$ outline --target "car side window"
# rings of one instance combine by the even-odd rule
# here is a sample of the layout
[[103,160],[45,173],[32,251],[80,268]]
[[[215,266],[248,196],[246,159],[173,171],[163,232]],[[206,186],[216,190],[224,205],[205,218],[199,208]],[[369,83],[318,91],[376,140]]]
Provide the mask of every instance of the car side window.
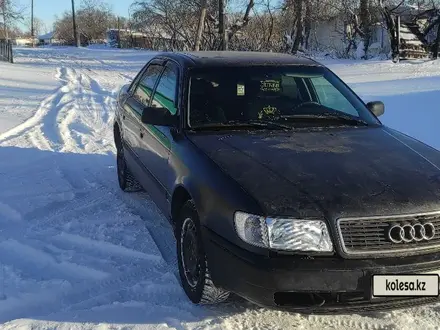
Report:
[[153,107],[162,107],[168,109],[173,116],[177,111],[176,106],[176,99],[177,89],[178,81],[177,83],[178,71],[175,66],[167,66],[164,71],[160,79],[156,89],[154,93],[152,104]]
[[143,76],[146,70],[149,65],[150,64],[147,64],[140,70],[133,80],[130,86],[128,91],[130,95],[133,95],[133,93],[135,89],[139,83],[139,82]]
[[147,69],[145,73],[141,79],[134,92],[133,97],[144,106],[149,106],[152,93],[154,89],[155,84],[164,66],[157,64],[151,64]]

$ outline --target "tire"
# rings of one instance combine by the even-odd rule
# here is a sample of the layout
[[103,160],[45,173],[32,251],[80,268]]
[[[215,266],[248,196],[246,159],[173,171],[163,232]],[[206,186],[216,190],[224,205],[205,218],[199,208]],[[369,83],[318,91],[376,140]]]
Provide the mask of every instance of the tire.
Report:
[[131,172],[127,165],[124,154],[124,150],[120,142],[117,151],[117,169],[118,181],[120,189],[125,192],[137,192],[142,190],[142,186],[140,184]]
[[[211,279],[208,267],[208,263],[202,242],[201,233],[198,215],[194,203],[190,200],[185,203],[181,210],[176,228],[177,254],[179,273],[183,289],[188,297],[194,304],[207,305],[217,304],[226,301],[231,293],[215,286]],[[185,272],[190,268],[196,268],[191,275]],[[195,255],[196,259],[191,261]]]

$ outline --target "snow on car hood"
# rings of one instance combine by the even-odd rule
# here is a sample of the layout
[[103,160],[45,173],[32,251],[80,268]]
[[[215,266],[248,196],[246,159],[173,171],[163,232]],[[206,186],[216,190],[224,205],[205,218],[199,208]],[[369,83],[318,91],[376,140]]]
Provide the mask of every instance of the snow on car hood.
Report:
[[298,217],[319,217],[336,218],[342,216],[368,216],[431,211],[440,209],[440,152],[404,135],[384,127],[373,128],[345,128],[292,132],[268,131],[237,132],[233,134],[221,132],[197,133],[188,137],[231,177],[259,202],[268,215],[286,215]]

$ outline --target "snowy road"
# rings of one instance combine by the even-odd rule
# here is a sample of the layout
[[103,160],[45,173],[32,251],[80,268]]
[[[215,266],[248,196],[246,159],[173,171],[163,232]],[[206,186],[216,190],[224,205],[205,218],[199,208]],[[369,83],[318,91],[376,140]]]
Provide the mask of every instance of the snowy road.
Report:
[[[173,237],[168,223],[145,194],[125,194],[119,191],[116,177],[112,126],[114,96],[120,86],[132,78],[148,59],[151,53],[136,51],[60,49],[17,50],[16,65],[0,63],[0,229],[0,315],[1,329],[85,329],[89,328],[114,329],[329,329],[440,329],[440,305],[386,313],[335,316],[304,316],[258,308],[240,300],[231,302],[219,308],[200,308],[189,303],[178,282]],[[440,63],[406,64],[397,69],[389,62],[330,62],[331,68],[339,74],[366,99],[384,99],[388,108],[383,120],[388,124],[415,136],[440,149],[440,133],[433,128],[440,119]]]

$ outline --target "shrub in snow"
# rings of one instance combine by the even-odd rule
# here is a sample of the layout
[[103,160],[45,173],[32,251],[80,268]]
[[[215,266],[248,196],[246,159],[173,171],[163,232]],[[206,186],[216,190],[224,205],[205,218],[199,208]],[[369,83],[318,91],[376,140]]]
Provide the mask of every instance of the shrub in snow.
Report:
[[358,42],[356,51],[355,56],[356,59],[363,59],[365,56],[364,46],[364,42],[363,41],[359,41],[361,42]]
[[109,30],[107,33],[107,42],[108,46],[114,48],[118,48],[118,31],[116,30]]

